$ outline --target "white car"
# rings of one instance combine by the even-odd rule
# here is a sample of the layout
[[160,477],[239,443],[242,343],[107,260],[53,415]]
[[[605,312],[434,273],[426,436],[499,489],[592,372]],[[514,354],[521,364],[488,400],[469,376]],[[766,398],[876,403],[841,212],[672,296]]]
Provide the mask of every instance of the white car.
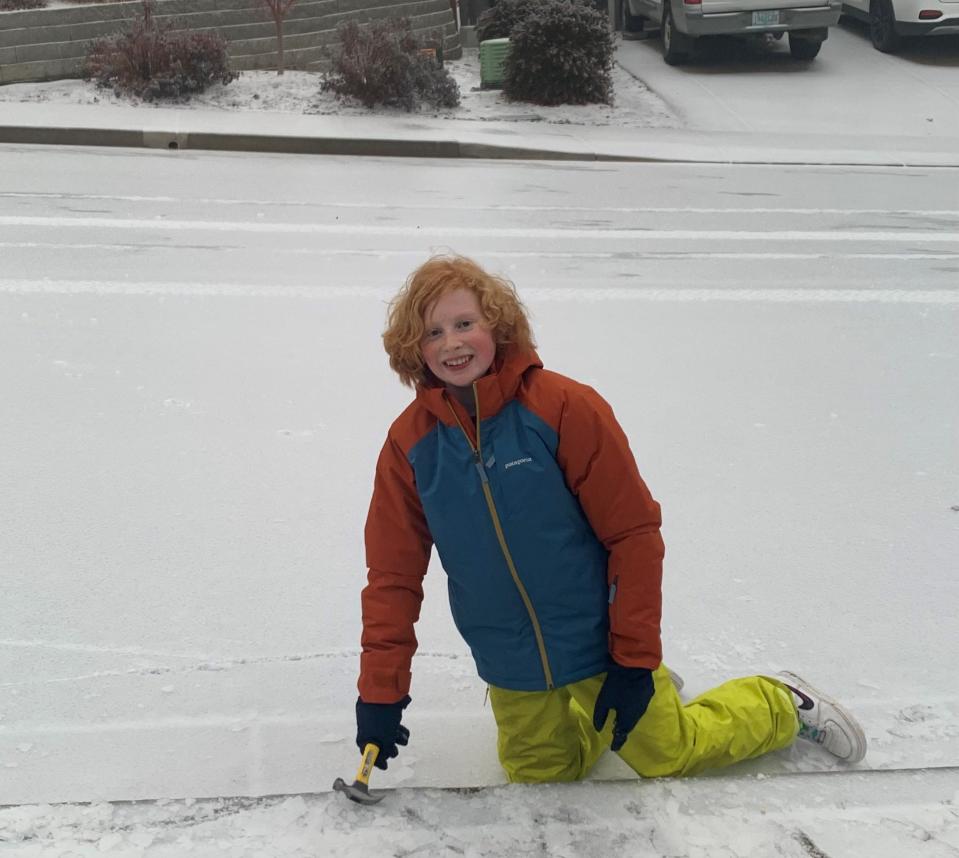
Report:
[[697,38],[710,35],[743,35],[768,33],[780,37],[787,32],[791,56],[803,60],[811,60],[818,54],[822,43],[828,36],[828,27],[836,25],[841,14],[842,0],[621,0],[623,32],[628,34],[650,29],[661,29],[665,62],[671,65],[682,63],[692,51]]
[[945,35],[959,33],[959,0],[843,0],[843,13],[868,22],[873,45],[882,52],[892,53],[899,47],[903,36],[926,35]]

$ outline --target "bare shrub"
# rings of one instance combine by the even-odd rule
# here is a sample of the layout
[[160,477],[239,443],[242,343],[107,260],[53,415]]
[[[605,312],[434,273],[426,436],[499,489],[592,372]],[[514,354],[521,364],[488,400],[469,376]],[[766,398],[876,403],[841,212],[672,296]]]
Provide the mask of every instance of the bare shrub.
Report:
[[411,111],[422,103],[435,107],[451,108],[459,104],[459,87],[435,55],[435,49],[426,49],[413,33],[408,19],[389,19],[377,20],[362,28],[356,21],[347,21],[338,28],[339,47],[334,55],[332,71],[324,76],[323,89],[344,97],[355,98],[368,108],[378,105],[396,106]]
[[7,11],[16,11],[38,9],[47,7],[46,0],[0,0],[0,12]]
[[154,0],[143,0],[143,16],[136,19],[128,31],[97,39],[90,48],[84,65],[83,76],[101,86],[148,100],[159,98],[175,99],[201,92],[214,83],[228,84],[238,76],[230,68],[224,39],[217,34],[187,30],[174,32],[169,24],[161,24],[154,19]]

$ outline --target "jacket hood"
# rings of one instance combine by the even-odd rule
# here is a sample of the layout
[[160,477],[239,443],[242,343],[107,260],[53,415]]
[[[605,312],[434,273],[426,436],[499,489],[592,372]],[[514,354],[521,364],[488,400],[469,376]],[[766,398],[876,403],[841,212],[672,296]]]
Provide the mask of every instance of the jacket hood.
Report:
[[[494,415],[507,403],[514,398],[525,373],[532,368],[542,368],[543,364],[534,350],[522,350],[511,344],[499,349],[489,372],[474,383],[477,389],[480,409],[479,419],[485,419]],[[445,424],[450,424],[454,420],[447,402],[453,399],[447,395],[445,385],[434,379],[429,385],[417,386],[416,401]]]

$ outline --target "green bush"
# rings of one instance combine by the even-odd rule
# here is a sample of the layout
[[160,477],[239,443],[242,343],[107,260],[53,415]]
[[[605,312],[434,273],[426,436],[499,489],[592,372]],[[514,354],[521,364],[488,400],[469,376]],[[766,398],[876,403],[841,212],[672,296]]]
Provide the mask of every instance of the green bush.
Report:
[[512,29],[532,12],[536,11],[540,5],[540,0],[498,0],[495,5],[481,13],[476,24],[476,35],[479,42],[490,39],[510,37]]
[[411,111],[422,103],[435,107],[450,108],[458,105],[460,98],[458,85],[435,57],[425,52],[407,20],[390,18],[374,21],[362,27],[355,21],[346,21],[338,27],[339,47],[334,55],[332,70],[324,76],[323,89],[344,97],[355,98],[368,108],[378,105],[401,107]]
[[510,50],[505,61],[503,91],[508,99],[546,105],[602,103],[612,103],[612,87],[613,39],[606,16],[591,6],[569,0],[538,0],[535,15],[528,16],[514,27],[510,35]]
[[172,33],[171,25],[158,23],[153,16],[154,7],[153,0],[143,0],[143,16],[134,21],[130,30],[95,40],[88,53],[83,70],[84,78],[121,93],[132,94],[147,100],[158,98],[179,98],[203,91],[214,83],[228,84],[238,76],[229,67],[225,40],[219,34],[185,30]]

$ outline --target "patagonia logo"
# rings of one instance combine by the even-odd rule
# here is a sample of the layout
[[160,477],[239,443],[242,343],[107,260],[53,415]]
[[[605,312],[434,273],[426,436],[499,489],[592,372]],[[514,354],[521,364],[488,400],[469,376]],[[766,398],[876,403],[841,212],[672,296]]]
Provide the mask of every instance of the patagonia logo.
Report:
[[505,464],[504,469],[509,469],[515,466],[533,462],[532,457],[525,457],[508,462]]

